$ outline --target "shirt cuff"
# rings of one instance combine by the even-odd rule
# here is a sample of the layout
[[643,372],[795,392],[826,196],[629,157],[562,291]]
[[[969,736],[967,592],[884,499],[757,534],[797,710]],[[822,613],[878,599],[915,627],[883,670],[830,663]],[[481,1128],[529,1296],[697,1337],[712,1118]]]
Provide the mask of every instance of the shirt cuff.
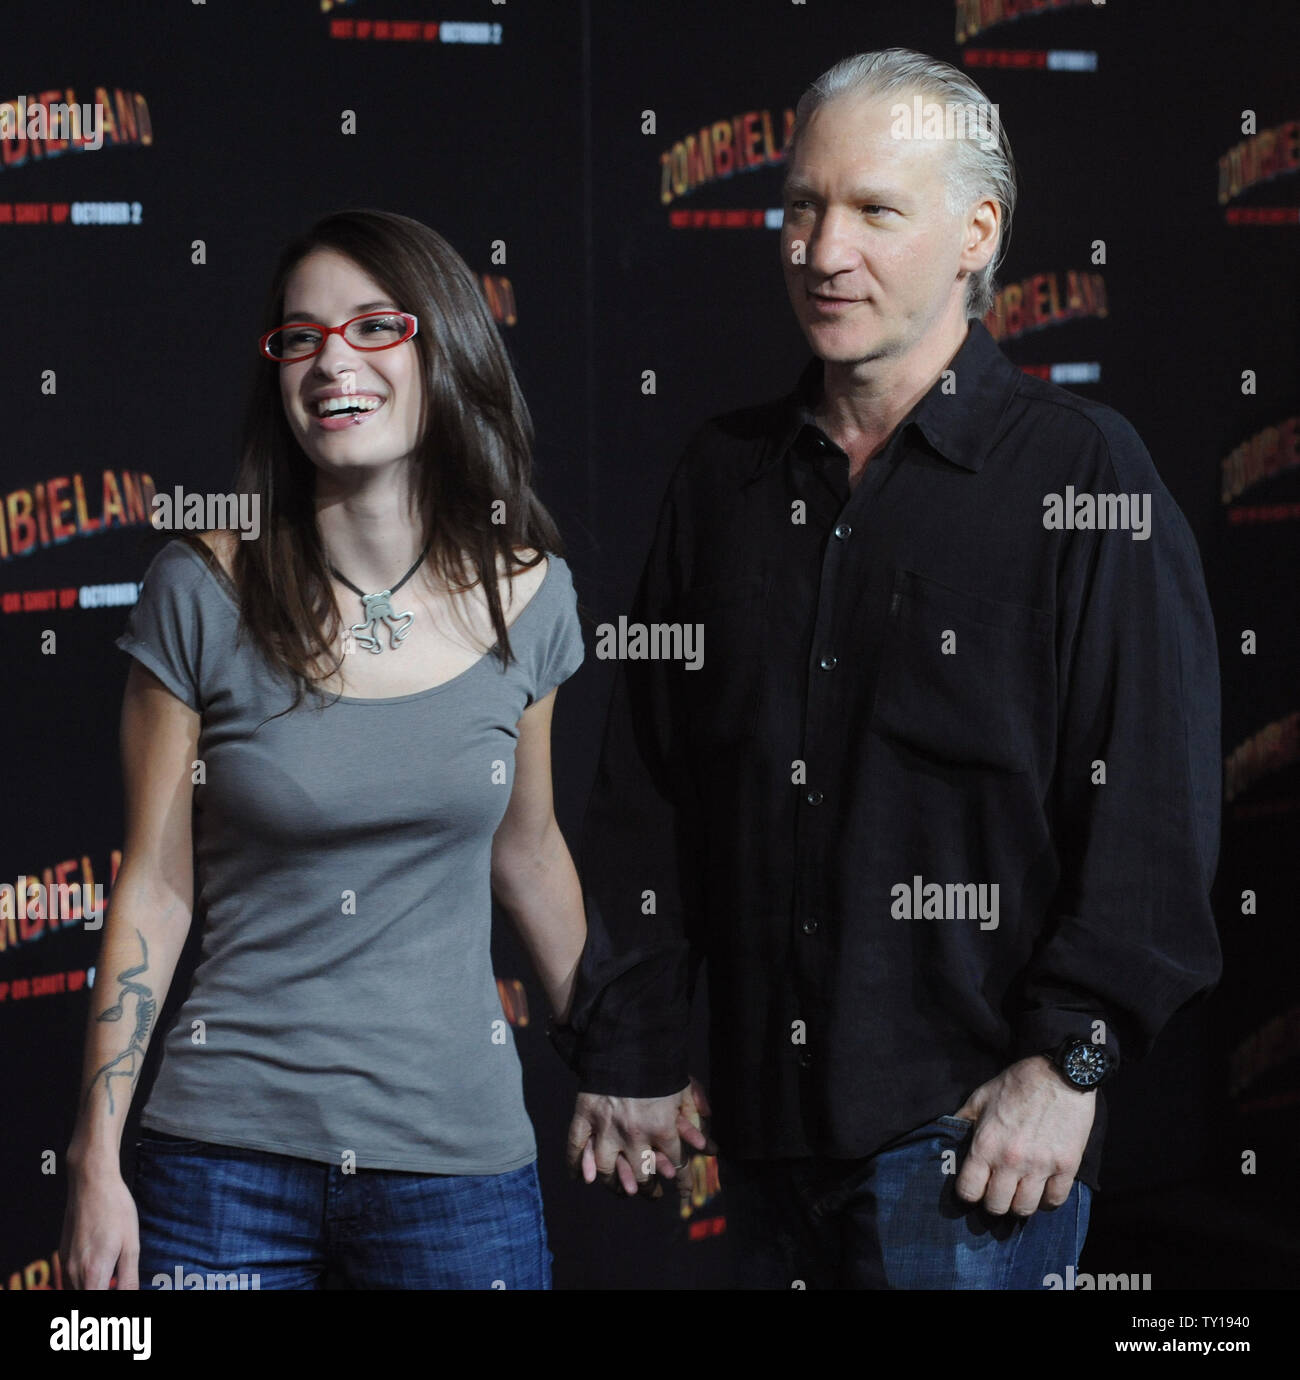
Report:
[[578,1077],[581,1091],[601,1095],[643,1098],[667,1096],[680,1092],[690,1082],[685,1050],[667,1051],[657,1055],[650,1052],[652,1046],[649,1040],[624,1042],[619,1047],[597,1048],[570,1025],[557,1023],[553,1019],[548,1023],[547,1036],[553,1048]]
[[1077,1010],[1040,1008],[1021,1017],[1015,1025],[1011,1053],[1013,1062],[1039,1054],[1050,1055],[1068,1035],[1094,1042],[1093,1020],[1103,1020],[1106,1036],[1103,1046],[1114,1058],[1118,1067],[1121,1057],[1120,1042],[1113,1022],[1099,1014],[1095,1017]]

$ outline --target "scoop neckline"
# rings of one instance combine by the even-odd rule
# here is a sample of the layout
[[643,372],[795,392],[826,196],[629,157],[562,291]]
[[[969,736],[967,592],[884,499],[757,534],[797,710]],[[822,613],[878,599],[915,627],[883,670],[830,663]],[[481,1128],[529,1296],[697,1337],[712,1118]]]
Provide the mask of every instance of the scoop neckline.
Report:
[[[428,697],[454,686],[490,660],[501,646],[498,641],[466,668],[449,679],[419,691],[397,696],[375,697],[337,696],[330,702],[363,705],[383,705],[407,702]],[[548,564],[541,582],[528,601],[508,626],[507,632],[512,632],[538,602],[553,574],[556,557],[552,553],[544,552]],[[204,558],[187,543],[182,541],[178,543],[203,569],[209,578],[213,581],[228,604],[238,613],[240,608],[226,587],[223,578],[219,578]]]

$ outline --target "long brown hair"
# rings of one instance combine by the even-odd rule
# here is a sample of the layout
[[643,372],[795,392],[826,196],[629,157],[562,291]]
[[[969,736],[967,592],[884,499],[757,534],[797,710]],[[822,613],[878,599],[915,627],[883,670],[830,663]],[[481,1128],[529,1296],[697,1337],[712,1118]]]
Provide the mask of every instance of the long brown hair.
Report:
[[[295,267],[311,252],[328,248],[350,258],[420,323],[414,338],[424,382],[414,480],[429,555],[425,564],[458,593],[483,584],[503,669],[513,658],[498,587],[498,559],[509,574],[537,565],[548,552],[565,555],[558,528],[531,488],[532,421],[502,341],[474,276],[459,254],[437,232],[407,216],[375,210],[347,210],[327,216],[287,245],[279,259],[268,296],[262,330],[282,324],[286,282]],[[297,685],[291,709],[339,668],[343,658],[331,649],[343,623],[331,590],[314,508],[315,467],[294,436],[283,408],[276,365],[266,361],[254,382],[243,425],[236,490],[261,496],[261,533],[256,541],[237,541],[232,571],[241,611],[241,623],[271,663],[285,669]],[[221,578],[220,563],[195,533],[185,537]],[[521,546],[537,550],[531,561],[517,555]]]

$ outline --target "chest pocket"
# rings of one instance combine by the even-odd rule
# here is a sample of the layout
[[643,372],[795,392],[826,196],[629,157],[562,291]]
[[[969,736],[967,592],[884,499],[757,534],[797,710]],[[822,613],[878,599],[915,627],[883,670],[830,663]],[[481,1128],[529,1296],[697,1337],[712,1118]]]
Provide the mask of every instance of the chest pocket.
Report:
[[698,670],[675,667],[685,730],[690,741],[701,748],[720,748],[752,737],[756,729],[762,693],[763,604],[767,575],[752,572],[698,585],[680,595],[672,620],[699,626],[704,658]]
[[913,571],[899,569],[895,575],[882,651],[872,726],[923,757],[947,766],[1023,772],[1045,765],[1052,752],[1055,696],[1055,669],[1051,614],[952,588]]

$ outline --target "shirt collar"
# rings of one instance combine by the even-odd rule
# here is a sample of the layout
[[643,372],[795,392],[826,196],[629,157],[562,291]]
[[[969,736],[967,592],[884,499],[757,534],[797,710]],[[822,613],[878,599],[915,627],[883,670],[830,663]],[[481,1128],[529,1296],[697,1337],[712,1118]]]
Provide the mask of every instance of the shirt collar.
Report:
[[[973,472],[979,471],[996,435],[996,425],[1020,381],[1020,371],[1003,354],[982,322],[971,318],[967,336],[945,372],[952,371],[951,382],[941,376],[904,419],[900,427],[917,426],[931,447],[942,457]],[[783,457],[807,426],[819,431],[812,410],[820,395],[824,362],[814,356],[803,370],[797,384],[782,402],[782,424],[775,444],[761,451],[750,477],[755,479]]]

